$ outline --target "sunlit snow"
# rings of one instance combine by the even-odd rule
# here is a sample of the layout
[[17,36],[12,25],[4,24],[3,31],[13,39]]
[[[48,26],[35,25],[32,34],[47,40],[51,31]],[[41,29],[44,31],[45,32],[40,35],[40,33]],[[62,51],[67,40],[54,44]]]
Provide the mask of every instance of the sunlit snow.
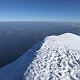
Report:
[[40,42],[42,43],[35,45],[37,46],[33,46],[33,48],[24,54],[24,55],[14,62],[4,67],[0,70],[0,80],[80,80],[80,48],[79,50],[80,46],[80,37],[74,34],[70,33],[65,33],[67,34],[63,34],[58,36],[49,36],[44,39],[44,42]]
[[46,38],[45,39],[45,40],[42,46],[38,52],[38,53],[35,58],[30,65],[26,71],[24,75],[25,75],[26,78],[24,79],[29,80],[80,80],[80,50],[79,52],[80,45],[79,40],[80,42],[80,37],[79,37],[76,35],[68,33],[58,36],[50,36]]

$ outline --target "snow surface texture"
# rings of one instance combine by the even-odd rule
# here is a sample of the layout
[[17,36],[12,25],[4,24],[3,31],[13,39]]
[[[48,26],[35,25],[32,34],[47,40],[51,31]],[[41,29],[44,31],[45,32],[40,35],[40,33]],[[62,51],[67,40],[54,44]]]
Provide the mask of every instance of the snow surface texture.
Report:
[[80,53],[78,49],[80,48],[80,43],[79,45],[80,37],[77,36],[73,34],[68,33],[63,35],[56,37],[58,36],[52,36],[45,38],[45,40],[42,46],[39,51],[37,51],[38,54],[37,55],[30,65],[26,71],[24,75],[25,75],[26,78],[24,79],[29,80],[80,80]]
[[0,69],[0,80],[80,80],[80,48],[79,50],[80,46],[80,37],[74,34],[70,33],[68,33],[58,36],[49,36],[45,38],[44,42],[43,42],[41,47],[40,48],[41,43],[36,45],[32,49],[27,52],[17,60],[14,62]]

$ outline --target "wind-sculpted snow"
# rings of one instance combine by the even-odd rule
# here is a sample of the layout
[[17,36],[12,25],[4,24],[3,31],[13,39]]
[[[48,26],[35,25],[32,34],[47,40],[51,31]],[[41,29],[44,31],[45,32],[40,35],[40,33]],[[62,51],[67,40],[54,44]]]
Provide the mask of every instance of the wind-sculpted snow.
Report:
[[0,70],[0,80],[80,80],[80,37],[74,34],[68,33],[58,36],[50,36],[46,37],[43,43],[41,41],[41,43],[34,46],[33,47],[33,48],[24,54],[24,55],[14,62],[6,66],[1,69]]
[[[76,44],[75,46],[75,50],[74,47],[70,47],[74,44],[74,42],[71,46],[70,42],[65,40],[63,36],[67,37],[71,37],[72,39],[73,35],[69,34],[68,35],[68,36],[67,35],[66,33],[65,35],[59,36],[61,37],[51,36],[46,38],[42,46],[38,52],[36,53],[38,53],[34,60],[32,62],[29,66],[24,75],[25,75],[25,80],[80,80],[80,53],[77,49],[76,51]],[[76,35],[75,36],[74,34],[74,38],[77,39]],[[67,43],[64,42],[69,42],[69,44]],[[75,41],[74,39],[73,41]]]

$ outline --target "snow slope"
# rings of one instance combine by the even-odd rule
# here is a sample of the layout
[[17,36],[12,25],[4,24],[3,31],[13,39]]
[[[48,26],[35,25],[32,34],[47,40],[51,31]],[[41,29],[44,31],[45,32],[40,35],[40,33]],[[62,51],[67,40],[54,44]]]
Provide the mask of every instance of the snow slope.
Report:
[[67,34],[63,34],[58,36],[49,36],[45,38],[43,44],[42,42],[37,44],[38,45],[32,46],[34,47],[27,52],[21,57],[19,59],[12,63],[6,66],[1,69],[0,70],[0,80],[80,80],[80,48],[79,50],[80,46],[80,37],[74,34],[70,33],[65,33]]

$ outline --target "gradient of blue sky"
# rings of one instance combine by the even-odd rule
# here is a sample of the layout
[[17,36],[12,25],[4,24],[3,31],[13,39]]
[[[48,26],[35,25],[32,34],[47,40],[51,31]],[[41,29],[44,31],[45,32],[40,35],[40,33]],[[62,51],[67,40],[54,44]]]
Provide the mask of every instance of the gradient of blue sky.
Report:
[[0,0],[0,21],[75,21],[73,22],[77,21],[80,22],[80,0]]

